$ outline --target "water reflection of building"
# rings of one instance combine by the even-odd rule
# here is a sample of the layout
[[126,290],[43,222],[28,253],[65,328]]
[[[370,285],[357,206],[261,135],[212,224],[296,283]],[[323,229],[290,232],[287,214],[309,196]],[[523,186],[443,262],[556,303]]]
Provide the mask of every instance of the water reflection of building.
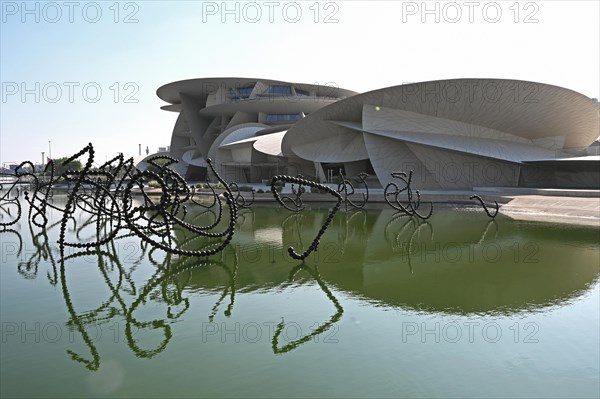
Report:
[[[593,231],[575,228],[567,234],[551,231],[538,224],[519,224],[501,220],[490,222],[475,212],[436,212],[426,227],[406,217],[394,219],[390,210],[371,210],[355,216],[339,213],[325,235],[317,252],[307,260],[308,265],[318,264],[321,276],[329,287],[385,306],[462,314],[477,313],[510,313],[541,308],[564,302],[582,294],[597,280],[600,272],[597,260],[597,245]],[[309,210],[298,216],[294,215],[282,227],[282,247],[254,241],[253,230],[275,229],[281,226],[281,216],[266,209],[256,208],[255,224],[242,224],[236,245],[239,256],[239,268],[236,278],[237,290],[274,289],[287,281],[289,271],[295,264],[287,255],[287,246],[301,243],[308,245],[325,217],[325,212]],[[213,268],[195,272],[189,283],[194,287],[212,290],[222,285],[227,277],[222,270]]]

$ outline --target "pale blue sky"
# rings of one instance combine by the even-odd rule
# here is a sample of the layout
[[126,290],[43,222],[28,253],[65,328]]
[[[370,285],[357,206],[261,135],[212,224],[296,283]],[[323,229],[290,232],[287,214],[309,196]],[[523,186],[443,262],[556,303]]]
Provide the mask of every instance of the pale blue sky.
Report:
[[[169,145],[176,114],[160,110],[164,103],[154,94],[159,86],[180,79],[222,76],[240,76],[324,84],[332,82],[341,87],[361,92],[409,82],[450,78],[488,77],[530,80],[562,86],[592,97],[600,97],[600,9],[598,1],[497,1],[477,1],[475,8],[469,9],[466,2],[426,2],[432,14],[424,14],[421,2],[400,1],[276,2],[270,23],[268,2],[227,2],[230,14],[223,14],[223,2],[166,2],[156,1],[116,2],[76,2],[70,23],[69,8],[63,3],[28,2],[27,6],[33,13],[25,14],[21,2],[2,1],[0,65],[2,92],[0,132],[0,162],[40,161],[51,139],[53,157],[70,155],[92,141],[97,151],[97,161],[102,162],[119,152],[137,156],[139,143],[155,152],[159,146]],[[32,93],[22,99],[22,85],[34,91],[39,81],[39,104]],[[100,87],[102,94],[95,104],[89,101],[95,97],[95,87]],[[74,82],[73,101],[69,101],[69,82]],[[54,104],[56,86],[61,87],[61,97]],[[123,97],[128,94],[138,103],[126,103]],[[88,84],[88,100],[81,91]],[[135,23],[123,23],[128,14]],[[324,23],[328,14],[335,23]],[[114,96],[118,86],[119,96],[117,103]],[[96,8],[103,14],[96,19]],[[256,10],[262,13],[258,20]]]

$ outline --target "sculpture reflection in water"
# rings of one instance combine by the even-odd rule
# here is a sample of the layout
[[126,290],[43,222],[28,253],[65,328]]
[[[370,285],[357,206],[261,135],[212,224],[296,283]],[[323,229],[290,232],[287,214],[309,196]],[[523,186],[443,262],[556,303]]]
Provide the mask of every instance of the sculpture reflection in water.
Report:
[[[10,195],[13,194],[12,189],[7,190],[4,194],[0,196],[0,210],[2,217],[0,220],[0,226],[2,229],[1,231],[5,231],[8,227],[13,225],[17,223],[20,219],[22,212],[22,208],[19,199],[20,191],[17,187],[14,191],[14,197],[11,198]],[[1,221],[5,218],[5,214],[8,220],[9,221]],[[3,190],[3,185],[0,183],[0,190]],[[15,215],[12,215],[14,211]]]
[[358,209],[353,209],[344,213],[342,217],[339,218],[340,224],[338,228],[338,243],[340,243],[340,250],[341,254],[343,256],[352,237],[358,237],[359,240],[364,241],[368,241],[367,220],[367,213],[364,209],[360,208]]
[[[47,270],[47,278],[51,285],[55,286],[58,282],[58,274],[56,266],[56,262],[49,240],[47,233],[47,229],[42,229],[38,234],[34,233],[33,227],[31,221],[28,224],[30,234],[32,238],[32,242],[36,250],[32,252],[30,258],[25,262],[18,262],[18,272],[26,277],[35,278],[38,272],[38,266],[41,261],[49,262],[52,268],[52,273]],[[49,230],[58,225],[59,221],[49,227]]]
[[[59,282],[69,317],[66,325],[79,334],[88,352],[87,356],[79,350],[67,349],[70,358],[91,370],[99,370],[101,359],[97,339],[93,333],[104,326],[124,320],[124,340],[136,356],[142,358],[151,358],[164,351],[173,337],[172,324],[176,322],[189,310],[190,300],[184,295],[186,284],[185,273],[201,267],[221,268],[227,273],[228,280],[207,318],[211,323],[226,297],[230,301],[223,312],[226,317],[231,317],[234,308],[238,265],[238,253],[230,246],[222,255],[229,255],[228,263],[215,259],[200,260],[192,257],[175,258],[167,253],[162,261],[156,261],[154,253],[157,249],[144,243],[126,242],[120,249],[127,249],[130,244],[142,250],[137,258],[125,257],[134,264],[126,268],[118,254],[119,240],[136,237],[132,235],[121,235],[100,248],[85,249],[65,256],[58,261],[58,275],[55,282],[48,273],[51,284]],[[75,261],[95,262],[110,295],[96,307],[82,312],[77,310],[71,291],[66,264]],[[329,330],[342,316],[343,308],[322,280],[317,267],[312,268],[302,264],[290,270],[289,282],[303,270],[312,277],[334,305],[336,310],[329,320],[315,328],[310,334],[288,343],[280,347],[281,334],[286,325],[283,320],[277,327],[272,339],[273,351],[277,354],[288,352]],[[26,264],[37,274],[39,262],[45,259],[56,265],[45,233],[40,233],[38,239],[32,240],[36,250]],[[138,287],[131,275],[146,256],[156,269],[153,275],[145,280],[142,286]],[[155,317],[150,320],[142,320],[136,315],[146,306],[154,309],[158,303],[168,306],[163,317]],[[140,344],[144,337],[143,331],[157,331],[160,336],[159,342],[148,348]],[[58,224],[54,223],[49,229],[56,229]]]
[[300,213],[295,213],[285,217],[281,223],[282,232],[291,231],[294,238],[294,240],[300,248],[304,248],[302,236],[303,227],[302,224],[302,220],[304,215]]
[[[410,217],[404,213],[398,212],[387,222],[384,228],[384,237],[386,241],[391,247],[393,253],[398,254],[402,257],[406,256],[410,274],[413,274],[413,270],[411,258],[416,252],[415,247],[415,239],[419,237],[422,229],[427,225],[429,232],[429,241],[433,241],[434,235],[433,226],[427,221],[418,222],[414,217]],[[401,220],[406,220],[397,231],[393,231],[394,226]],[[406,239],[408,232],[411,234]]]
[[291,341],[285,345],[280,347],[280,337],[285,327],[285,321],[283,318],[276,328],[272,340],[272,349],[275,354],[281,354],[292,351],[301,345],[306,343],[329,330],[336,323],[340,320],[344,312],[343,308],[337,299],[323,281],[319,273],[317,264],[312,268],[302,263],[291,269],[288,280],[290,283],[299,272],[304,271],[308,273],[317,283],[321,290],[325,293],[327,297],[334,305],[336,312],[326,322],[319,325],[310,333]]
[[491,227],[494,226],[495,234],[494,232],[494,236],[495,240],[498,236],[498,232],[499,230],[498,228],[498,224],[494,218],[493,218],[488,221],[488,222],[485,227],[479,240],[476,245],[481,245],[484,241],[488,234]]
[[[74,248],[75,253],[65,254],[63,246],[59,249],[50,245],[49,234],[55,237],[57,233],[83,240],[82,234],[91,228],[97,219],[83,206],[74,207],[69,219],[74,223],[64,223],[65,217],[51,224],[45,218],[46,227],[35,234],[32,218],[28,220],[31,243],[35,249],[24,251],[27,257],[23,258],[23,241],[19,230],[5,228],[1,233],[16,237],[15,248],[8,248],[18,257],[17,272],[26,279],[33,279],[38,276],[40,264],[47,264],[52,268],[46,273],[50,285],[60,284],[64,300],[69,316],[67,326],[80,335],[90,354],[86,355],[71,349],[67,351],[72,359],[83,364],[90,370],[97,370],[100,365],[100,356],[97,346],[97,337],[89,336],[91,332],[110,322],[116,323],[121,319],[125,321],[124,338],[137,357],[150,358],[163,351],[172,337],[171,324],[179,319],[189,308],[189,300],[182,295],[186,284],[178,279],[181,273],[200,267],[220,267],[229,271],[230,267],[218,259],[200,260],[194,257],[184,257],[177,259],[167,252],[161,261],[155,261],[157,248],[149,245],[142,240],[135,242],[136,234],[130,233],[117,235],[105,243],[89,248]],[[76,260],[80,263],[95,262],[110,293],[110,297],[106,299],[96,308],[79,313],[72,298],[66,265]],[[146,256],[156,269],[153,275],[138,289],[131,275]],[[165,317],[142,321],[135,315],[142,307],[157,303],[167,304]],[[231,314],[235,292],[235,276],[237,272],[237,256],[236,254],[230,281],[213,310],[212,318],[219,304],[229,292],[231,300],[225,315]],[[158,330],[162,336],[159,343],[150,348],[144,348],[136,338],[142,330]],[[117,248],[126,251],[133,248],[140,251],[139,257],[119,256]],[[123,267],[123,258],[133,264]],[[55,252],[63,252],[56,259]]]
[[230,317],[232,314],[233,308],[235,301],[236,285],[236,281],[238,269],[238,257],[237,252],[233,251],[233,264],[230,269],[224,262],[219,262],[215,265],[226,271],[229,279],[228,284],[224,288],[222,293],[217,301],[213,307],[210,314],[208,318],[210,322],[212,322],[217,313],[219,307],[228,294],[229,296],[229,303],[223,313],[226,317]]
[[[156,262],[151,254],[156,248],[150,248],[149,258],[157,267],[155,273],[145,281],[143,287],[137,288],[130,274],[136,267],[130,268],[128,274],[116,254],[116,247],[111,244],[107,250],[97,249],[82,251],[65,257],[60,263],[60,280],[65,302],[70,318],[67,324],[79,332],[90,353],[87,357],[72,350],[67,350],[72,359],[83,364],[90,370],[98,370],[100,363],[100,356],[94,339],[90,337],[89,331],[111,322],[123,319],[125,323],[124,336],[126,343],[136,356],[142,358],[151,358],[164,351],[173,336],[171,325],[179,320],[190,307],[190,301],[184,294],[186,282],[180,279],[181,274],[203,267],[220,267],[229,272],[231,278],[214,307],[209,319],[213,318],[220,304],[229,292],[230,302],[225,312],[227,316],[231,315],[235,294],[235,276],[237,272],[237,257],[233,265],[233,271],[221,260],[189,258],[174,259],[171,254],[167,254],[162,262]],[[78,313],[72,300],[66,275],[65,262],[82,257],[89,261],[91,257],[96,257],[97,265],[111,296],[95,309]],[[140,320],[136,314],[142,312],[142,308],[155,309],[159,303],[167,306],[164,316],[148,320]],[[145,337],[141,332],[158,331],[161,337],[159,342],[150,348],[143,347],[140,341]],[[111,278],[111,273],[117,273],[117,279]],[[142,246],[142,253],[147,250],[149,246]]]
[[[419,221],[414,218],[400,212],[393,215],[391,219],[386,224],[384,228],[384,237],[394,254],[398,254],[403,258],[407,259],[410,274],[413,274],[412,257],[418,253],[419,248],[427,250],[427,246],[420,237],[424,228],[427,227],[429,231],[427,238],[427,242],[433,242],[434,238],[434,232],[433,225],[426,221]],[[467,245],[478,246],[483,245],[493,226],[494,230],[494,238],[498,238],[498,223],[492,217],[487,223],[481,234],[479,240]],[[401,220],[406,220],[399,228],[397,226]],[[421,245],[415,245],[417,239]]]

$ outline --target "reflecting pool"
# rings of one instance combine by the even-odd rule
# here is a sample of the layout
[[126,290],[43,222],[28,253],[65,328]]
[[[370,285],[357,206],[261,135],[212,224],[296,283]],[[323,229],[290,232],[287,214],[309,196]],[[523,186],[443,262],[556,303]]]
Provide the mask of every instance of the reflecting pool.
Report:
[[[241,210],[233,240],[222,253],[206,259],[167,255],[126,232],[98,250],[68,249],[64,261],[60,259],[58,245],[60,214],[50,209],[48,228],[44,231],[23,221],[0,233],[2,260],[0,287],[1,329],[1,397],[294,397],[317,396],[367,397],[598,397],[600,393],[600,289],[600,232],[599,228],[514,221],[500,215],[493,221],[479,208],[437,207],[432,217],[425,222],[396,214],[392,210],[374,205],[366,211],[338,212],[316,251],[302,263],[288,257],[288,246],[302,249],[309,245],[327,216],[328,208],[314,206],[298,214],[267,206]],[[96,233],[96,225],[87,223],[85,215],[77,214],[67,227],[68,240],[84,242]],[[187,218],[202,226],[214,222],[214,214],[202,208],[189,207]],[[176,231],[174,239],[187,249],[200,248],[207,243]]]

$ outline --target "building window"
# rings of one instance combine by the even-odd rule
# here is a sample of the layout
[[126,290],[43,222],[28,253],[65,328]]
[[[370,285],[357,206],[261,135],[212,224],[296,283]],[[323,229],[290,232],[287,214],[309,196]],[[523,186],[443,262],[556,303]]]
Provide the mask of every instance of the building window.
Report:
[[253,90],[254,88],[254,86],[251,86],[247,87],[243,87],[238,89],[238,91],[240,95],[241,98],[248,98]]
[[291,86],[273,85],[275,86],[270,86],[266,92],[266,94],[275,95],[290,95],[292,94],[291,90]]
[[254,88],[254,86],[247,86],[249,87],[234,88],[230,88],[229,91],[230,99],[231,97],[234,101],[237,100],[250,98],[249,97]]
[[294,122],[300,120],[300,114],[267,114],[266,121],[268,123],[289,122]]

